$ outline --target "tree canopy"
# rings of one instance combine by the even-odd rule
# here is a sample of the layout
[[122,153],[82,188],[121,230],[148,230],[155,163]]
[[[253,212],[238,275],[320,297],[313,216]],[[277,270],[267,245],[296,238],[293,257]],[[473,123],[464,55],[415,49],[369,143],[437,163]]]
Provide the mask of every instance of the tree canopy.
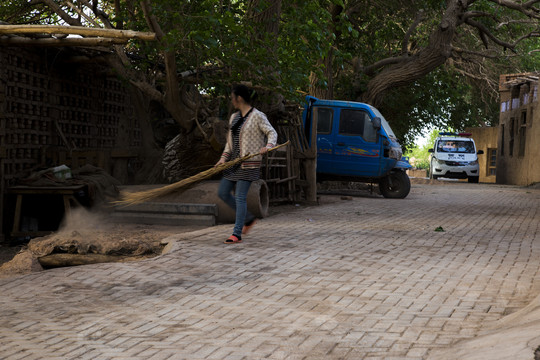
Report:
[[[278,92],[290,100],[300,102],[305,94],[369,102],[380,108],[400,138],[408,142],[426,125],[462,129],[467,126],[496,124],[498,120],[498,77],[503,73],[537,70],[538,22],[540,15],[540,1],[486,0],[407,0],[396,2],[377,0],[251,0],[247,1],[229,0],[140,0],[32,0],[26,1],[4,0],[0,6],[0,20],[10,24],[39,24],[80,26],[155,33],[157,41],[131,40],[123,45],[111,43],[116,55],[107,59],[118,73],[151,98],[160,102],[187,132],[196,129],[194,120],[209,114],[200,94],[215,96],[226,94],[231,83],[248,81],[257,87]],[[6,32],[1,32],[0,39],[6,40]],[[65,38],[55,35],[60,42]]]

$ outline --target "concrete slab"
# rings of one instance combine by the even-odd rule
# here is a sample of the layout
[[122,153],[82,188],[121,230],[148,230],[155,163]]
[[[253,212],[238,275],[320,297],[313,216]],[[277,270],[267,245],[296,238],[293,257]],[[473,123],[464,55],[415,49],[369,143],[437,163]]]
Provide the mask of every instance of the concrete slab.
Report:
[[218,208],[216,204],[192,204],[180,203],[158,202],[149,202],[127,206],[119,206],[115,207],[115,212],[111,214],[111,218],[117,222],[132,223],[187,226],[185,225],[203,226],[213,226],[217,224]]

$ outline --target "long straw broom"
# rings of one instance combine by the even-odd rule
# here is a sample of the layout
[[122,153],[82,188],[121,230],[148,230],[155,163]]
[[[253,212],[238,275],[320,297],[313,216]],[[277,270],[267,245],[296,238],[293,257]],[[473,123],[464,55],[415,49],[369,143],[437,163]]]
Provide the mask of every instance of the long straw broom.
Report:
[[[259,155],[259,153],[254,154],[249,154],[231,161],[221,164],[175,183],[158,188],[145,191],[131,193],[129,192],[121,192],[120,196],[122,200],[114,201],[113,204],[128,206],[146,202],[155,198],[175,192],[180,192],[186,190],[191,186],[218,173],[226,169]],[[271,152],[289,144],[290,141],[287,142],[269,149],[268,152]]]

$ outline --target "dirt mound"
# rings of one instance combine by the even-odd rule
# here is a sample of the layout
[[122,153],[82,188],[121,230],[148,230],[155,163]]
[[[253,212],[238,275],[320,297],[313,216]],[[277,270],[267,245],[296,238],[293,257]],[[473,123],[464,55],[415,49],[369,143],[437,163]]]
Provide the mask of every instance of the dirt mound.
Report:
[[127,261],[151,257],[161,254],[165,244],[163,239],[175,233],[182,232],[186,228],[131,224],[116,224],[109,221],[106,214],[94,214],[84,209],[75,209],[64,222],[58,231],[50,235],[33,239],[10,261],[0,266],[0,277],[4,277],[29,273],[51,267],[62,266],[70,266],[102,262]]
[[28,251],[22,251],[16,255],[12,260],[0,266],[0,278],[12,276],[17,275],[21,275],[29,273],[43,270],[43,268],[37,259]]

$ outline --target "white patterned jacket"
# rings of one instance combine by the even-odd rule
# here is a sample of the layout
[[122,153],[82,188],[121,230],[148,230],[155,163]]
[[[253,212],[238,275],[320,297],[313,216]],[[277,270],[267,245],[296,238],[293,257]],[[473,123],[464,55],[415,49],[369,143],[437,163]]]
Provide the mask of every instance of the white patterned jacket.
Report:
[[[268,148],[274,147],[277,142],[277,133],[268,120],[265,114],[257,109],[253,108],[241,128],[239,141],[240,149],[240,157],[250,154],[259,153],[260,149],[265,146]],[[227,136],[227,142],[221,157],[226,161],[230,160],[233,143],[230,129]],[[256,168],[261,166],[262,156],[258,155],[242,163],[242,168]],[[231,126],[234,119],[237,115],[237,111],[230,117],[229,126]]]

